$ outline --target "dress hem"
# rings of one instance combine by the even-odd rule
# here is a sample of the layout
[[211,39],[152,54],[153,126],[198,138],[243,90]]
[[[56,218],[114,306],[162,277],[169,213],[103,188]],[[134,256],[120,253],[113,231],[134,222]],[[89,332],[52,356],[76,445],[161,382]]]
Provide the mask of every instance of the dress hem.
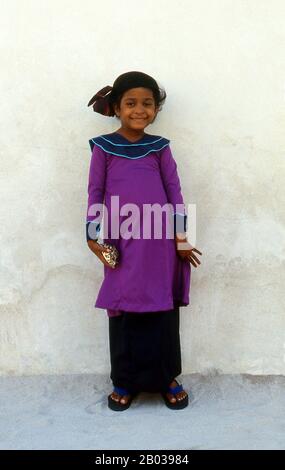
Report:
[[116,305],[115,308],[112,304],[112,306],[100,303],[100,304],[96,302],[93,307],[106,310],[119,311],[132,312],[141,313],[152,312],[165,311],[170,310],[176,307],[187,307],[190,303],[189,299],[178,300],[174,299],[173,301],[167,304],[163,305],[154,305],[150,307],[142,307],[140,303],[139,307],[138,305],[122,304]]

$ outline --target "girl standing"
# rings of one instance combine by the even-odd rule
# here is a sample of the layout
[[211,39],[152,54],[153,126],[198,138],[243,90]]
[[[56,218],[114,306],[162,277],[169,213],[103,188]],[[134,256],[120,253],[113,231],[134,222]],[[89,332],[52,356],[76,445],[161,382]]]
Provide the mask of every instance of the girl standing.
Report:
[[[181,373],[181,357],[179,323],[179,307],[189,305],[191,264],[196,267],[201,262],[193,252],[202,253],[188,243],[185,232],[187,219],[176,164],[171,152],[168,139],[157,135],[146,134],[144,130],[149,124],[153,123],[167,95],[152,77],[142,72],[132,71],[121,75],[115,80],[113,87],[107,86],[94,95],[88,104],[93,106],[94,111],[107,116],[116,116],[122,124],[117,131],[97,136],[89,141],[92,152],[89,175],[86,232],[88,246],[104,264],[104,278],[94,307],[106,309],[109,319],[109,336],[111,367],[110,375],[115,389],[108,397],[108,405],[112,410],[121,411],[127,409],[138,392],[160,392],[167,406],[172,409],[181,409],[188,405],[188,395],[175,378]],[[174,237],[167,238],[164,229],[158,239],[153,236],[154,224],[149,222],[151,237],[145,237],[143,230],[144,207],[147,203],[163,206],[170,203],[173,208]],[[98,217],[91,208],[104,203],[107,212],[106,220],[109,224],[103,241],[113,246],[119,251],[119,263],[112,269],[102,254],[107,251],[98,241],[98,235],[101,227],[102,211]],[[129,212],[124,210],[131,202],[139,209],[133,223],[138,229],[138,236],[129,237],[126,222]],[[111,228],[115,218],[121,230],[119,236],[114,236]],[[117,197],[117,206],[112,206],[113,198]],[[183,207],[183,212],[175,209],[178,204]],[[166,225],[166,220],[162,218],[162,230]]]

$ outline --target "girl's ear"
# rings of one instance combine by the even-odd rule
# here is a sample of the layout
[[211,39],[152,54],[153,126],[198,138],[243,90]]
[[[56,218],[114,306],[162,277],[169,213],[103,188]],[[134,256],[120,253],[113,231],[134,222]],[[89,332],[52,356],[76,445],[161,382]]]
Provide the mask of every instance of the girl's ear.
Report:
[[116,104],[114,104],[114,107],[113,105],[115,113],[118,118],[119,116],[120,111],[118,105]]

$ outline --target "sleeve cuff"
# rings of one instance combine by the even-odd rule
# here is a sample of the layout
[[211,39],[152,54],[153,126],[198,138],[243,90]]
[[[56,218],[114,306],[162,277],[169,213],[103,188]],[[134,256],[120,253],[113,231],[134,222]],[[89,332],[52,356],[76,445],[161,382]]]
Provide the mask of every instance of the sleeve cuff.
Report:
[[187,216],[186,214],[176,213],[174,215],[174,232],[175,236],[177,233],[186,233],[187,231]]
[[88,221],[86,223],[86,239],[87,241],[92,240],[97,241],[99,237],[100,227],[101,229],[100,223],[96,222]]

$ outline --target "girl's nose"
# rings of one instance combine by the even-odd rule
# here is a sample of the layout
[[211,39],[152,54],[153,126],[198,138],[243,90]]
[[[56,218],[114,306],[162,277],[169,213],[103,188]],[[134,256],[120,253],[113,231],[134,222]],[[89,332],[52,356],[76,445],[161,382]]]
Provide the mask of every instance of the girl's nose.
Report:
[[144,106],[142,105],[137,104],[134,108],[134,111],[139,114],[140,113],[144,113]]

